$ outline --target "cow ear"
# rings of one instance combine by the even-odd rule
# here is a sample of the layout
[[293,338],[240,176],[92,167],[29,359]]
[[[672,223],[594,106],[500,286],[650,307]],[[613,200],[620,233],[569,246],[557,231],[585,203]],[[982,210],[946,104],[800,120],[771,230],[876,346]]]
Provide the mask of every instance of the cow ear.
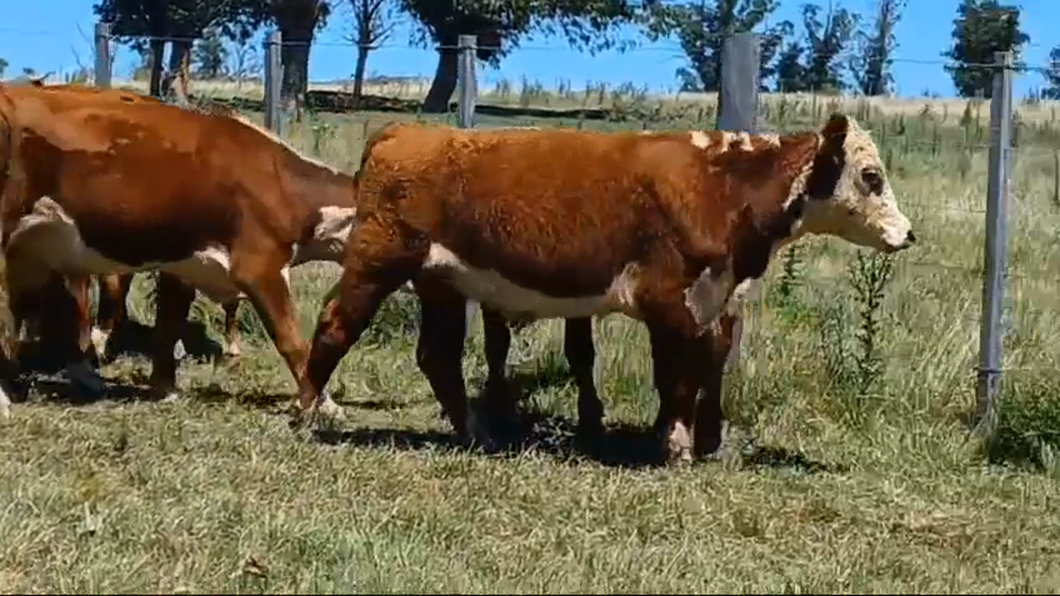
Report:
[[821,134],[827,139],[839,135],[844,135],[849,131],[850,125],[850,121],[846,115],[838,113],[834,113],[830,117],[823,129]]

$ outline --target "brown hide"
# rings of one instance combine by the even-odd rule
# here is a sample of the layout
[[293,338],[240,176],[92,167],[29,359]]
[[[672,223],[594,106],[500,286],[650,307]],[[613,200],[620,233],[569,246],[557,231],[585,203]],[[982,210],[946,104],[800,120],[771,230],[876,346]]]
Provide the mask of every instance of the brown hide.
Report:
[[[364,167],[375,168],[373,176],[362,179],[361,211],[391,210],[425,242],[442,244],[476,268],[496,271],[513,282],[557,298],[602,294],[627,264],[653,262],[676,275],[669,282],[687,286],[706,267],[725,266],[732,246],[759,243],[768,248],[770,234],[790,232],[790,219],[774,223],[790,185],[817,148],[818,136],[812,133],[782,138],[780,147],[765,147],[763,139],[755,152],[721,151],[721,137],[716,133],[717,148],[704,150],[690,144],[688,133],[657,134],[629,133],[604,134],[564,130],[542,131],[465,132],[449,128],[395,125],[377,135]],[[762,269],[765,253],[747,265],[748,269]]]
[[[112,263],[86,270],[76,267],[58,272],[69,275],[114,273],[117,267],[143,268],[183,260],[204,249],[224,249],[230,256],[230,277],[233,287],[250,295],[292,372],[300,368],[305,357],[288,291],[280,271],[291,259],[294,244],[310,245],[323,206],[352,207],[355,199],[352,178],[304,158],[265,131],[227,114],[190,111],[131,94],[132,101],[123,100],[123,92],[25,87],[10,95],[19,121],[23,123],[22,146],[28,186],[18,199],[5,201],[2,214],[5,248],[21,217],[32,210],[40,197],[51,197],[73,221],[88,247]],[[194,294],[165,282],[172,290],[170,299],[160,295],[159,319],[167,318],[169,350]],[[16,246],[8,261],[46,262],[42,254],[21,254]],[[171,370],[164,370],[155,384],[172,385]],[[160,346],[155,358],[171,359]]]

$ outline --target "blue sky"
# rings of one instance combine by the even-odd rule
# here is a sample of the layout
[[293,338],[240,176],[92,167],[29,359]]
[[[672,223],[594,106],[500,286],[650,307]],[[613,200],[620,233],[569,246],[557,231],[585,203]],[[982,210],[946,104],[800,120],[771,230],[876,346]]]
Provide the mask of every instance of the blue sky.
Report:
[[[581,88],[587,81],[615,83],[632,82],[658,91],[675,87],[674,71],[684,63],[678,48],[673,40],[640,44],[640,49],[622,54],[611,52],[591,56],[570,51],[561,39],[529,38],[503,62],[499,70],[479,70],[485,86],[503,78],[516,82],[524,76],[551,86],[564,79]],[[40,72],[67,72],[92,63],[93,0],[12,0],[4,10],[5,19],[0,27],[0,55],[11,63],[7,77],[29,66]],[[951,27],[958,0],[908,0],[897,33],[898,45],[894,70],[899,96],[917,96],[926,91],[952,97],[953,85],[942,69],[940,52],[948,46]],[[351,75],[354,51],[343,43],[350,27],[345,2],[318,37],[311,54],[310,80],[329,80]],[[1023,56],[1027,63],[1045,65],[1050,48],[1060,44],[1060,3],[1056,0],[1026,0],[1016,3],[1023,8],[1023,27],[1032,39]],[[400,27],[384,47],[371,54],[368,69],[371,74],[432,76],[435,65],[434,52],[408,47],[408,27]],[[788,19],[798,24],[801,0],[781,0],[782,8],[771,18],[775,20]],[[126,78],[136,60],[130,51],[121,49],[116,60],[115,77]],[[1017,76],[1015,94],[1021,98],[1029,89],[1041,85],[1041,75],[1027,74]],[[843,6],[868,15],[875,0],[838,0]]]

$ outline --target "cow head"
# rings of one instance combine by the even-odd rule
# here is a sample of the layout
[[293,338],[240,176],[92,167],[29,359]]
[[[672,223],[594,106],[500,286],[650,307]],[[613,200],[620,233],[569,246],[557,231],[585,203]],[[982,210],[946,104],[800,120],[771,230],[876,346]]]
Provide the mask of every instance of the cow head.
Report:
[[835,235],[856,244],[887,252],[894,252],[911,246],[916,240],[909,220],[899,208],[877,148],[868,132],[861,128],[854,119],[841,115],[833,115],[820,133],[821,139],[806,184],[806,202],[804,206],[802,225],[803,231]]

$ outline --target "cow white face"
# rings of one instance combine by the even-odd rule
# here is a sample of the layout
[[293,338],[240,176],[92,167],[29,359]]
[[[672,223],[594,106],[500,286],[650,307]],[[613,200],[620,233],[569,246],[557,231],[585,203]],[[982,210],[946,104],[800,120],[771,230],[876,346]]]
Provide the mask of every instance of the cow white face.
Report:
[[868,133],[860,127],[854,119],[839,115],[831,118],[821,133],[822,139],[806,187],[808,197],[803,212],[803,231],[835,235],[856,244],[886,252],[894,252],[911,246],[916,240],[909,220],[899,208],[875,144]]

